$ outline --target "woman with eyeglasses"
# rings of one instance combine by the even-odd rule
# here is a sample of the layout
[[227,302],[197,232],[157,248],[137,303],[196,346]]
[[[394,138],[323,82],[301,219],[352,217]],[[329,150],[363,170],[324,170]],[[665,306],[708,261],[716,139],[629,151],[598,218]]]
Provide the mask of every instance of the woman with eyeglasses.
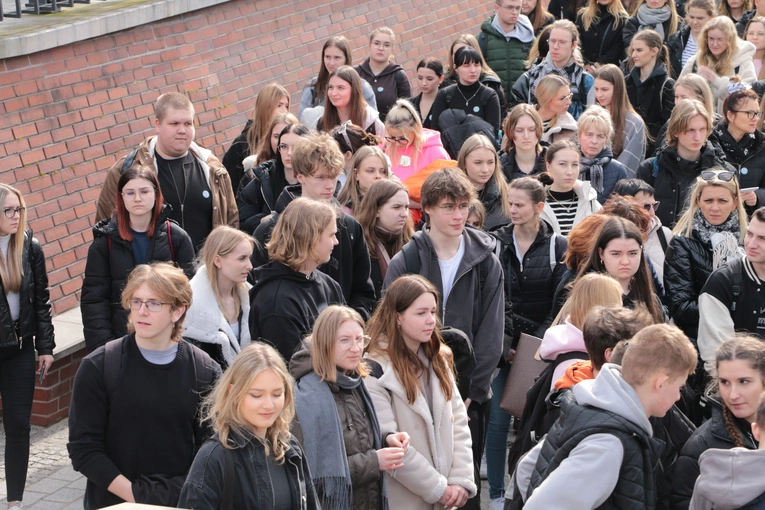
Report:
[[566,79],[556,74],[549,74],[538,81],[535,94],[537,101],[536,107],[543,124],[543,132],[541,141],[550,144],[556,141],[576,138],[577,122],[568,111],[572,101],[572,94],[569,83]]
[[93,227],[93,241],[89,248],[81,294],[81,307],[84,335],[87,349],[90,353],[110,340],[123,337],[127,333],[128,312],[121,304],[120,296],[130,273],[136,266],[157,261],[171,262],[180,266],[190,279],[194,274],[192,263],[195,255],[190,237],[180,226],[168,218],[169,206],[164,204],[156,173],[152,168],[139,166],[126,170],[118,181],[115,214],[110,218],[106,218]]
[[[0,395],[3,405],[3,421],[5,432],[5,471],[8,508],[21,508],[26,479],[30,447],[30,424],[37,369],[40,373],[43,379],[54,363],[53,352],[55,345],[44,253],[38,240],[32,237],[32,230],[26,230],[26,210],[24,198],[16,188],[0,183],[0,292],[4,296],[0,301],[0,382]],[[35,362],[35,350],[39,358]]]
[[[365,382],[371,370],[363,355],[370,339],[365,333],[365,323],[357,311],[345,306],[333,305],[324,310],[317,318],[310,336],[306,338],[301,349],[292,358],[289,364],[291,374],[295,379],[295,407],[297,419],[293,422],[292,431],[303,447],[322,508],[336,508],[366,510],[384,510],[388,508],[385,472],[401,468],[409,442],[409,435],[405,432],[382,435],[375,408]],[[313,431],[316,424],[321,424],[322,431],[319,435]]]
[[685,23],[673,34],[667,38],[666,43],[670,53],[671,73],[672,77],[678,77],[687,61],[697,53],[697,43],[700,39],[702,29],[706,23],[717,15],[717,7],[714,0],[689,0],[685,5]]
[[237,198],[237,204],[239,212],[240,230],[252,234],[259,225],[273,215],[276,207],[276,202],[285,187],[299,183],[292,168],[291,151],[294,144],[299,138],[310,134],[310,129],[302,124],[286,124],[278,135],[276,146],[276,154],[272,164],[265,167],[261,165],[254,170],[255,178],[242,190]]
[[755,53],[753,60],[758,81],[765,79],[765,50],[765,17],[761,16],[757,16],[751,20],[747,26],[745,34],[745,40],[751,43],[755,46]]
[[763,113],[759,106],[759,99],[756,93],[750,89],[743,89],[732,93],[725,100],[723,104],[723,113],[725,121],[717,125],[710,136],[710,140],[717,143],[722,149],[725,154],[727,162],[736,168],[740,187],[742,190],[740,198],[750,213],[765,203],[765,136],[756,126]]
[[664,283],[667,303],[676,325],[681,328],[688,337],[695,341],[698,335],[699,312],[698,307],[698,297],[710,273],[730,260],[743,254],[740,247],[743,243],[747,225],[747,216],[743,206],[738,182],[731,171],[717,167],[701,171],[690,193],[690,205],[673,230],[674,236],[666,252],[664,267]]

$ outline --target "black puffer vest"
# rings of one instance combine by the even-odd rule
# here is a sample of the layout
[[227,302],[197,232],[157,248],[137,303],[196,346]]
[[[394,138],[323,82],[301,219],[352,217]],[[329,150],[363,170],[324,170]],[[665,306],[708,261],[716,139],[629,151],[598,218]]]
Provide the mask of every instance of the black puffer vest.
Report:
[[572,394],[561,400],[561,417],[553,426],[544,443],[529,484],[527,500],[532,493],[560,464],[582,440],[594,434],[606,433],[616,436],[622,443],[624,450],[624,457],[616,486],[607,501],[598,508],[603,509],[623,509],[648,510],[656,508],[656,486],[654,474],[654,468],[663,445],[660,441],[652,439],[648,433],[636,424],[623,417],[611,412],[577,404]]

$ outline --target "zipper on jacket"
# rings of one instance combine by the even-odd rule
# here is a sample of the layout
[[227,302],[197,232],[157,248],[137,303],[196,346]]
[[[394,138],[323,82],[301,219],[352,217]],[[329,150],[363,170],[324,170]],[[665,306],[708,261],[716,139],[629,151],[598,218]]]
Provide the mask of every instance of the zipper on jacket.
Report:
[[[297,482],[300,501],[300,506],[301,510],[307,509],[307,496],[302,489],[304,488],[301,482],[300,471],[297,465],[293,463],[291,459],[287,458],[286,460],[295,470],[296,478]],[[272,500],[273,500],[275,505],[275,500],[272,495]],[[273,495],[273,485],[272,487],[272,493]]]

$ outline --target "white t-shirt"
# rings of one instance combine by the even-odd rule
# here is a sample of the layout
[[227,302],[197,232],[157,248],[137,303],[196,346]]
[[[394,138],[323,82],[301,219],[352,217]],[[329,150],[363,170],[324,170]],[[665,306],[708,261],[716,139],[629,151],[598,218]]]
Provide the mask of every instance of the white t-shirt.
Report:
[[451,258],[447,260],[439,260],[439,264],[441,273],[443,290],[443,302],[444,308],[448,300],[449,295],[453,286],[459,265],[465,254],[464,237],[461,237],[459,247],[457,253]]
[[240,333],[240,325],[238,321],[237,322],[229,324],[234,334],[235,338],[239,339]]

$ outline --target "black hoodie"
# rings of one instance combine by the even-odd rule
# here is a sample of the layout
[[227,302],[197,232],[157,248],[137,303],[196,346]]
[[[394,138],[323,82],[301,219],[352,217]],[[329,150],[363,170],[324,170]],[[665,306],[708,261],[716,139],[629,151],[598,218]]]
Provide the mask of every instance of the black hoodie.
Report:
[[248,120],[242,131],[234,140],[228,150],[224,155],[222,162],[229,174],[231,181],[232,188],[235,192],[239,192],[239,184],[244,174],[243,160],[250,155],[251,151],[248,140],[249,131],[254,121]]
[[411,86],[408,78],[405,72],[401,66],[392,62],[382,71],[378,75],[374,75],[370,67],[368,58],[360,65],[355,67],[361,78],[368,82],[373,88],[376,99],[380,120],[384,122],[387,114],[398,98],[406,99],[411,97]]
[[294,271],[287,266],[278,262],[273,261],[251,271],[251,277],[255,283],[249,294],[251,305],[249,319],[249,327],[252,339],[261,339],[273,345],[288,362],[300,345],[304,337],[310,333],[317,316],[331,304],[346,304],[340,286],[331,278],[320,271],[314,271],[308,276],[303,273]]
[[635,67],[625,77],[627,93],[630,103],[643,120],[651,138],[648,142],[646,154],[654,153],[658,133],[662,127],[669,119],[674,107],[674,80],[670,78],[663,63],[657,62],[650,76],[644,81],[640,82],[640,69]]

